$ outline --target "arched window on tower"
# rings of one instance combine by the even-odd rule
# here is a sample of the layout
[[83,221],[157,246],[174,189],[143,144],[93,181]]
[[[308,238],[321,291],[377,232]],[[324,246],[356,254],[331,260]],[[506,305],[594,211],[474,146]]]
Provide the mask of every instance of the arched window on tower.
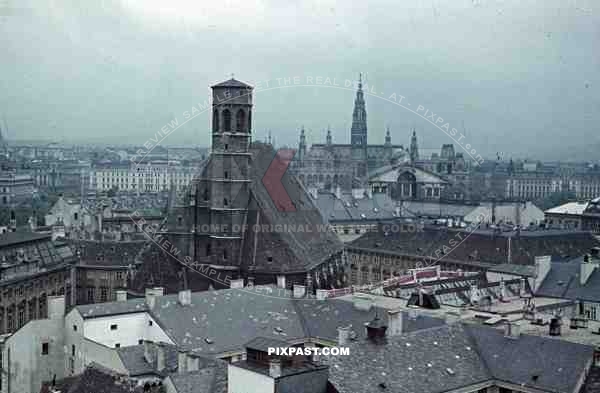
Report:
[[206,256],[210,256],[211,252],[211,245],[210,243],[206,245]]
[[228,202],[227,198],[224,198],[223,203],[224,206],[228,206]]
[[223,112],[223,130],[227,132],[230,131],[231,131],[231,112],[227,109],[226,108]]
[[216,108],[213,113],[213,132],[218,132],[219,128],[219,116],[218,111]]
[[251,113],[253,112],[249,111],[248,116],[247,132],[250,133],[251,133],[251,127],[252,123],[251,120]]
[[239,132],[244,132],[245,130],[245,113],[243,109],[239,109],[236,116],[236,130]]

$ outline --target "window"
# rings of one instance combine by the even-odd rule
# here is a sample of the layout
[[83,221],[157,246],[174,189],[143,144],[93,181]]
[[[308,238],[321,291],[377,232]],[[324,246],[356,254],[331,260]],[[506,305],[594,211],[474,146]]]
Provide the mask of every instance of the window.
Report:
[[138,342],[139,345],[142,345],[144,340],[143,339],[139,339]]
[[229,178],[228,173],[226,170],[224,173],[224,178],[227,179]]
[[77,222],[78,218],[78,214],[76,211],[74,214],[74,220],[76,220]]
[[42,355],[48,355],[49,353],[49,343],[42,343]]
[[228,144],[225,144],[224,146],[224,150],[226,150],[227,152],[228,148]]
[[218,132],[219,128],[219,115],[217,110],[215,109],[213,113],[213,132]]
[[149,326],[153,326],[153,321],[151,320],[149,320],[148,323]]
[[117,324],[114,324],[110,325],[110,330],[117,330],[118,327]]
[[73,325],[73,331],[77,331],[77,325]]
[[116,343],[115,346],[115,348],[120,348],[120,343]]
[[228,202],[227,198],[224,198],[223,203],[224,206],[228,206]]
[[245,130],[245,114],[244,110],[240,109],[241,110],[238,110],[236,117],[236,130],[239,132],[244,132]]
[[73,356],[74,357],[76,352],[76,348],[75,345],[72,345],[71,350],[71,356]]
[[108,299],[108,294],[107,289],[106,287],[102,287],[101,290],[101,300],[102,302],[106,302]]
[[227,132],[231,131],[231,112],[227,109],[226,108],[223,112],[223,130]]

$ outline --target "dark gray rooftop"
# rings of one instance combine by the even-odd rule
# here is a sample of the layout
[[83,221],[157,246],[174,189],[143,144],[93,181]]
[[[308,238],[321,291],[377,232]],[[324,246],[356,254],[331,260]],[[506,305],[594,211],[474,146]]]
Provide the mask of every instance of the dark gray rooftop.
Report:
[[404,393],[440,393],[493,380],[497,380],[550,392],[573,392],[593,356],[593,347],[543,337],[523,335],[517,338],[507,338],[501,330],[483,326],[458,323],[419,331],[402,336],[388,337],[385,344],[377,344],[364,340],[350,345],[351,356],[328,357],[330,364],[330,380],[340,393],[381,393],[381,384],[385,384],[385,391]]
[[233,78],[230,79],[219,83],[218,83],[210,87],[212,88],[227,87],[236,87],[251,88],[252,86],[240,81]]
[[16,232],[8,232],[0,235],[0,247],[4,247],[32,241],[47,240],[51,240],[51,235],[28,232],[22,232],[18,231]]
[[506,338],[502,330],[476,325],[465,325],[485,363],[495,379],[519,385],[551,392],[574,392],[579,380],[587,365],[593,356],[594,348],[590,346],[539,336],[521,335],[518,339]]
[[140,312],[144,312],[148,310],[145,299],[141,298],[136,299],[132,299],[125,301],[121,301],[101,303],[85,305],[80,305],[75,307],[84,319],[114,315]]
[[[152,363],[147,362],[144,355],[144,345],[136,345],[134,346],[121,347],[116,350],[124,366],[127,370],[129,375],[133,377],[137,376],[154,374],[157,375],[161,375],[164,373],[159,372],[156,367],[156,360]],[[160,370],[164,372],[172,372],[176,370],[178,365],[177,354],[177,349],[175,346],[167,344],[158,344],[163,346],[165,354],[165,370]]]
[[600,269],[595,269],[589,277],[585,284],[582,285],[580,281],[580,266],[582,262],[582,258],[578,258],[567,262],[552,262],[550,270],[542,282],[536,293],[537,296],[553,297],[574,300],[584,300],[598,302],[600,301]]
[[196,371],[179,374],[171,374],[169,377],[176,389],[177,393],[195,393],[199,392],[214,393],[227,393],[227,363],[223,361],[215,359],[213,363]]

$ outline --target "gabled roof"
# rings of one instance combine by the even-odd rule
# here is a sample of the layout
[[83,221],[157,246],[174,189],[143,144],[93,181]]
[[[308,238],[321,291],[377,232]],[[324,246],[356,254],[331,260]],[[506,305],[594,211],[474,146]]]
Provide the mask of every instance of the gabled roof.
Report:
[[369,182],[380,182],[393,183],[397,182],[398,178],[402,173],[407,172],[414,174],[417,183],[431,183],[444,184],[449,183],[441,177],[437,175],[419,168],[402,165],[397,165],[393,166],[388,166],[380,168],[369,174]]
[[210,87],[213,88],[229,87],[246,88],[252,88],[252,86],[240,81],[233,78],[230,79],[219,83],[218,83]]
[[572,300],[584,300],[596,302],[600,302],[600,269],[596,268],[587,279],[586,283],[582,285],[580,281],[580,269],[583,257],[566,262],[553,262],[549,271],[536,292],[536,296],[560,298]]
[[499,381],[555,393],[574,392],[592,359],[594,347],[544,337],[521,335],[517,338],[506,338],[502,330],[474,324],[455,323],[399,336],[388,337],[386,343],[378,344],[365,340],[349,344],[351,356],[330,357],[330,380],[340,393],[381,393],[383,385],[386,391],[398,393],[440,393],[479,384],[493,383]]

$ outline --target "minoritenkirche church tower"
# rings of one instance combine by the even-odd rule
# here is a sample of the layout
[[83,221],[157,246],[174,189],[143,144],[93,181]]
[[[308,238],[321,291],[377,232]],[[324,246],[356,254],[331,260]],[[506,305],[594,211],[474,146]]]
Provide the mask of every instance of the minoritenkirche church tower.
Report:
[[228,261],[238,262],[241,236],[240,228],[244,224],[248,208],[250,179],[249,172],[251,154],[249,150],[251,135],[252,87],[234,78],[212,86],[213,97],[212,106],[212,154],[207,167],[207,187],[204,191],[204,199],[198,203],[208,203],[208,220],[201,225],[199,235],[207,238],[205,245],[205,255],[220,265],[229,265]]
[[362,89],[362,73],[359,77],[358,88],[355,100],[352,120],[351,133],[352,159],[357,161],[355,177],[361,179],[366,178],[367,174],[367,148],[368,144],[367,137],[368,133],[367,128],[367,116],[364,95]]

